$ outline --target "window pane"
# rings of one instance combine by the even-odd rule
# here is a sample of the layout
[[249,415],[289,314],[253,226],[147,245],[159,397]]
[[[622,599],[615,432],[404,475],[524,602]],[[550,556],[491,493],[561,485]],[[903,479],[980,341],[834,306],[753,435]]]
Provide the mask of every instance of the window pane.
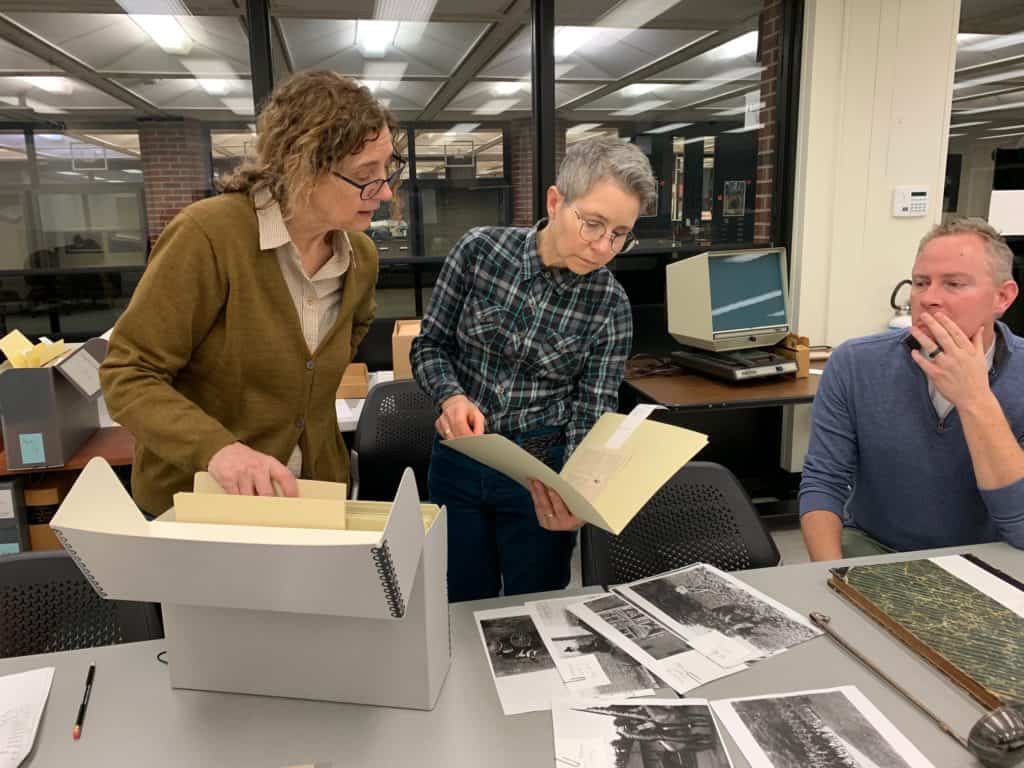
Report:
[[427,256],[444,257],[467,230],[475,226],[504,225],[509,223],[510,187],[505,171],[504,132],[500,126],[487,127],[479,123],[461,123],[445,128],[417,130],[415,136],[417,189],[422,217],[424,252]]
[[566,146],[594,135],[616,135],[639,146],[649,158],[659,187],[658,204],[642,214],[635,228],[641,246],[625,258],[636,259],[652,249],[700,249],[719,244],[737,245],[767,242],[771,238],[776,126],[775,104],[782,22],[782,5],[746,0],[726,3],[680,2],[655,8],[632,0],[609,7],[585,5],[577,0],[558,0],[556,7],[555,56],[555,87],[585,89],[567,99],[558,97],[557,111]]

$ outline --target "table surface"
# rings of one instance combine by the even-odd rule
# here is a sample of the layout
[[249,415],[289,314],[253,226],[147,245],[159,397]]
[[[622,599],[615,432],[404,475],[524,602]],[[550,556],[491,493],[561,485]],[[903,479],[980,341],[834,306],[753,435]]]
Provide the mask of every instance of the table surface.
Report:
[[763,407],[812,402],[817,390],[821,375],[814,374],[799,380],[788,376],[775,379],[731,383],[714,379],[699,374],[681,373],[672,375],[635,378],[626,378],[625,383],[637,391],[646,399],[676,410],[692,410]]
[[[514,767],[554,765],[553,735],[549,711],[503,717],[473,616],[473,610],[521,604],[528,595],[452,605],[451,616],[455,658],[436,708],[431,712],[170,689],[167,667],[156,659],[164,640],[20,658],[0,660],[0,675],[51,665],[57,667],[51,692],[28,766],[190,766],[194,765],[282,767],[316,763],[332,767],[409,765]],[[750,669],[704,686],[689,695],[713,699],[855,685],[939,768],[959,768],[980,764],[915,708],[826,637],[819,637],[777,656],[754,663]],[[982,712],[977,703],[825,586],[829,564],[813,563],[738,573],[740,578],[804,614],[817,609],[832,616],[833,625],[894,678],[926,702],[959,733],[965,734]],[[1014,576],[1024,578],[1024,553],[1002,543],[936,551],[858,559],[862,563],[971,551]],[[70,738],[89,662],[96,662],[96,677],[81,741]],[[748,765],[727,734],[725,740],[736,768]]]
[[8,470],[6,459],[6,451],[0,451],[0,476],[30,473],[51,472],[82,469],[92,458],[103,457],[111,466],[124,466],[132,464],[134,453],[134,438],[128,430],[119,426],[100,427],[63,466],[34,468],[22,470]]

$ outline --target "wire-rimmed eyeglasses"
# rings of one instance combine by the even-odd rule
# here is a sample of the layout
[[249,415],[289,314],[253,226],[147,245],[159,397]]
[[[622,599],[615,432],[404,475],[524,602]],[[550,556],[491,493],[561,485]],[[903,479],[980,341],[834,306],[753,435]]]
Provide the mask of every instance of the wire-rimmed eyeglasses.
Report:
[[359,190],[361,200],[370,200],[377,196],[386,183],[393,189],[400,177],[407,164],[404,158],[397,154],[393,154],[388,162],[386,178],[372,180],[363,184],[332,170],[331,173]]
[[602,222],[586,220],[576,209],[571,208],[580,222],[579,236],[586,242],[595,243],[607,236],[611,242],[611,250],[615,253],[626,253],[638,245],[639,241],[632,231],[607,234],[607,227]]

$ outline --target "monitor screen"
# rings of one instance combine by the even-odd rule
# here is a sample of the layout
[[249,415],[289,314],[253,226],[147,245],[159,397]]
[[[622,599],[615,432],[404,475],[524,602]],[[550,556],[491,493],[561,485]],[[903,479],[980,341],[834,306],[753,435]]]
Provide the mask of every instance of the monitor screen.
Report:
[[718,332],[783,325],[787,323],[786,310],[779,251],[765,251],[709,258],[708,265],[711,299],[712,331]]

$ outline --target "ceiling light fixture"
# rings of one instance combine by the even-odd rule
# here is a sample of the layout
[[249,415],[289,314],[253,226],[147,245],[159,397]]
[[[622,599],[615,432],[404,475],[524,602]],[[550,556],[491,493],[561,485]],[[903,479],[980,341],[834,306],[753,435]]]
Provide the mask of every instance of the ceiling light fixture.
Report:
[[73,91],[73,83],[70,79],[62,77],[44,76],[25,76],[17,78],[31,86],[50,93],[64,95],[70,95]]
[[143,31],[162,49],[169,54],[184,55],[191,51],[193,44],[192,40],[174,16],[164,15],[131,14],[130,18]]
[[557,28],[555,36],[555,59],[565,59],[588,42],[599,33],[592,27],[581,27],[567,26]]
[[208,94],[218,96],[227,94],[232,88],[232,81],[227,79],[205,78],[196,79],[199,84]]
[[395,21],[374,19],[375,20],[361,20],[356,20],[356,38],[357,44],[365,56],[383,56],[394,41],[398,28],[399,22]]

